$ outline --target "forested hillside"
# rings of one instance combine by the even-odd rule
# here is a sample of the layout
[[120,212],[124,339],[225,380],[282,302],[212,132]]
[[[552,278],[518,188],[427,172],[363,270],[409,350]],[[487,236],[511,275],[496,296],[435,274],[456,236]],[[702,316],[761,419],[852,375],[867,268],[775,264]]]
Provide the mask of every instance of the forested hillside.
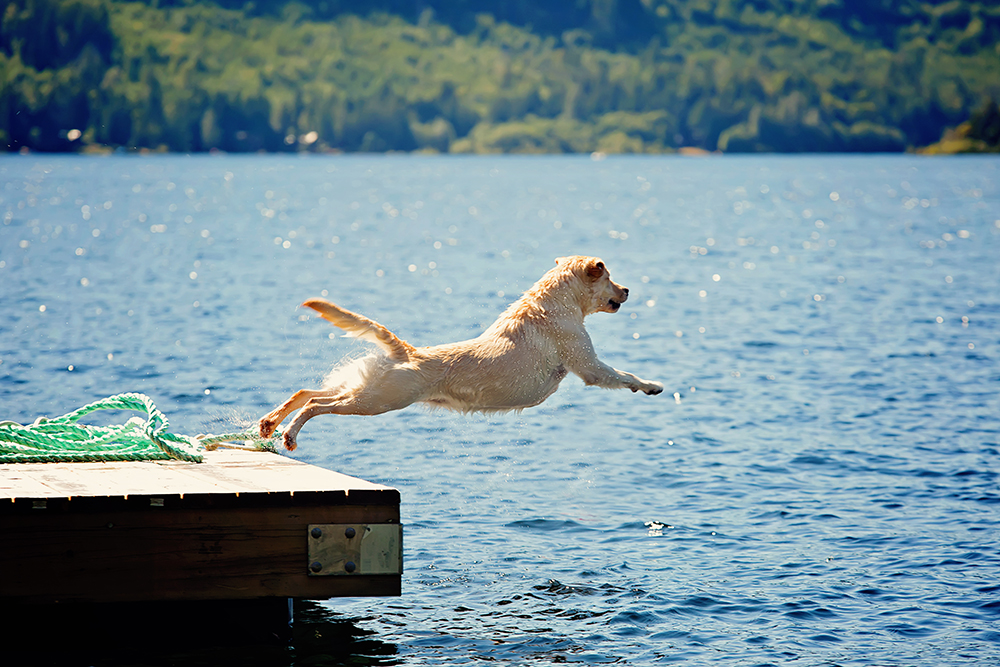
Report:
[[185,151],[266,151],[663,152],[686,146],[725,151],[900,151],[933,143],[992,98],[1000,99],[1000,6],[996,3],[929,0],[374,0],[370,2],[256,0],[118,2],[110,0],[0,0],[0,149],[70,151],[96,147]]

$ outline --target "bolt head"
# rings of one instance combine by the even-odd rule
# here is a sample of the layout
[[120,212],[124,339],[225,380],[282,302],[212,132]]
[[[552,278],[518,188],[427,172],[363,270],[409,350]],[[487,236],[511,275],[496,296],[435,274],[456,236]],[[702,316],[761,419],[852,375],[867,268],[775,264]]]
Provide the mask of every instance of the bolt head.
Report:
[[345,536],[349,539],[355,537],[356,533],[355,529],[352,527],[348,527],[345,531]]
[[313,561],[309,567],[312,572],[317,573],[323,569],[323,565],[317,561]]
[[353,573],[356,569],[356,565],[353,561],[349,561],[345,563],[345,571],[349,573]]
[[322,535],[322,531],[319,527],[314,527],[311,531],[311,536],[315,539],[319,539]]

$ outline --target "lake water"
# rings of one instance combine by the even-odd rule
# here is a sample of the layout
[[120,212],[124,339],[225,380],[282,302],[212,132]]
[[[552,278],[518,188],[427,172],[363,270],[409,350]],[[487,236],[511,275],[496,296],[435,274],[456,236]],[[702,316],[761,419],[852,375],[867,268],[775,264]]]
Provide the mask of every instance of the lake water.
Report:
[[[585,387],[573,376],[545,404],[518,414],[471,416],[415,408],[375,417],[319,417],[302,430],[295,458],[399,488],[406,533],[402,598],[328,601],[306,608],[311,640],[269,657],[270,664],[616,664],[997,665],[1000,655],[1000,159],[887,156],[610,157],[222,156],[0,156],[0,418],[28,422],[125,391],[148,393],[179,433],[221,432],[251,423],[299,388],[314,386],[335,362],[365,350],[297,306],[317,295],[368,315],[417,346],[472,338],[563,254],[600,255],[631,296],[618,314],[589,317],[588,329],[604,361],[667,386],[659,397]],[[187,664],[226,663],[217,652],[184,656]],[[143,656],[144,664],[174,664],[166,653]]]

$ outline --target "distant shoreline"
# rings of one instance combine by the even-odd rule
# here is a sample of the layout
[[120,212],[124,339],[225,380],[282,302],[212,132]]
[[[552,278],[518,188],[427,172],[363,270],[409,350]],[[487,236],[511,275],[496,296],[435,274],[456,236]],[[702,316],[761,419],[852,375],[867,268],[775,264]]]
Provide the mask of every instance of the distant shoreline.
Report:
[[112,0],[11,0],[0,39],[0,146],[46,152],[126,150],[251,153],[320,152],[483,154],[663,154],[704,151],[731,154],[962,152],[993,150],[999,140],[991,134],[954,136],[988,99],[1000,97],[1000,11],[960,2],[939,6],[907,0],[868,13],[852,3],[797,4],[771,0],[748,3],[715,3],[711,13],[694,0],[601,3],[553,0],[543,7],[495,0],[425,0],[409,12],[406,3],[375,0],[351,14],[337,3],[299,3],[282,0],[147,3]]
[[92,157],[126,156],[141,157],[166,156],[279,156],[297,157],[318,156],[417,156],[440,157],[550,157],[558,156],[575,157],[588,157],[594,161],[620,157],[673,157],[696,158],[768,156],[790,157],[823,155],[834,156],[913,156],[930,157],[947,156],[1000,155],[1000,149],[969,150],[966,143],[940,142],[920,149],[901,151],[866,151],[736,152],[709,151],[699,148],[685,147],[681,149],[644,153],[563,152],[449,153],[422,150],[406,151],[391,150],[381,151],[302,150],[298,151],[175,151],[143,148],[139,149],[128,149],[104,146],[87,146],[78,150],[52,151],[32,150],[24,147],[16,151],[0,151],[2,155],[16,156],[41,155],[72,155]]

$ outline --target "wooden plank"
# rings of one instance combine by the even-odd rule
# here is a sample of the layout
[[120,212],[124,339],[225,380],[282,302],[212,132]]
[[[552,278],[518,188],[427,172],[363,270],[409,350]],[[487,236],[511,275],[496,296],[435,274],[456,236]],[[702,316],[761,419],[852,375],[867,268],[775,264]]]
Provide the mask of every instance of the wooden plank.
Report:
[[[79,469],[71,470],[66,474],[75,475],[88,490],[84,493],[77,493],[76,496],[123,496],[133,494],[158,495],[181,493],[222,493],[238,490],[204,480],[195,483],[184,468],[168,468],[152,463],[139,463],[125,466],[119,464],[102,466],[90,469]],[[200,464],[188,463],[189,468]]]
[[206,453],[205,463],[179,462],[33,463],[0,465],[0,498],[54,498],[58,497],[193,494],[269,492],[297,492],[343,490],[383,490],[387,487],[269,453],[219,450]]
[[158,474],[169,474],[175,477],[172,487],[175,493],[204,493],[198,489],[209,488],[217,488],[219,492],[234,493],[246,493],[255,492],[266,493],[270,490],[265,486],[250,482],[238,474],[232,474],[232,467],[207,462],[200,464],[185,463],[180,465],[157,465]]
[[234,477],[262,485],[270,491],[317,491],[335,489],[360,490],[364,489],[377,490],[389,488],[387,487],[279,455],[267,455],[266,460],[258,453],[235,450],[219,450],[211,453],[211,461],[216,468],[224,469]]
[[55,493],[52,488],[37,480],[27,471],[19,470],[14,466],[0,466],[0,499],[12,500],[16,498],[43,498]]
[[50,496],[59,497],[67,497],[80,495],[88,492],[88,485],[75,474],[71,466],[64,464],[52,464],[48,467],[39,469],[33,471],[32,478],[44,485],[51,490]]
[[234,486],[230,488],[204,480],[199,484],[194,484],[188,475],[179,470],[172,470],[159,466],[152,462],[130,462],[126,463],[22,464],[0,467],[0,478],[5,480],[5,488],[0,488],[0,497],[13,498],[37,497],[42,498],[93,496],[124,496],[143,493],[159,495],[173,493],[180,487],[187,493],[215,493],[239,491],[239,487]]
[[108,602],[158,600],[244,599],[277,596],[317,599],[348,595],[399,595],[399,575],[312,577],[308,575],[307,531],[309,523],[398,523],[398,506],[382,505],[353,506],[202,511],[170,510],[139,512],[77,513],[34,511],[0,517],[5,547],[0,552],[0,571],[17,572],[17,576],[0,578],[0,596],[5,603]]
[[334,490],[384,490],[386,487],[318,467],[301,464],[294,466],[279,465],[269,466],[245,466],[241,467],[219,466],[219,471],[224,470],[230,479],[237,479],[248,485],[260,486],[268,491],[295,492]]

